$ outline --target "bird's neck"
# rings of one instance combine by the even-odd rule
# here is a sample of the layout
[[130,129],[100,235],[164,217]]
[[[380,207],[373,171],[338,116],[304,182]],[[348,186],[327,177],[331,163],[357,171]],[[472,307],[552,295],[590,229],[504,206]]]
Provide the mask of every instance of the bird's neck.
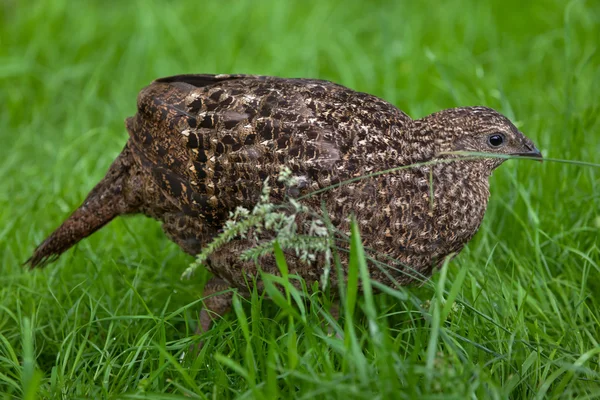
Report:
[[[383,136],[384,140],[375,152],[367,152],[362,148],[359,150],[366,155],[364,161],[371,169],[384,170],[400,167],[408,167],[412,165],[426,163],[432,159],[436,154],[435,147],[435,143],[431,141],[429,137],[418,135],[414,135],[410,126],[402,126],[390,125]],[[381,136],[376,138],[381,141]]]
[[462,161],[436,164],[428,170],[432,178],[433,208],[434,220],[444,241],[456,244],[454,249],[457,253],[467,241],[468,242],[477,231],[484,217],[490,193],[489,188],[489,174],[485,173],[484,166]]

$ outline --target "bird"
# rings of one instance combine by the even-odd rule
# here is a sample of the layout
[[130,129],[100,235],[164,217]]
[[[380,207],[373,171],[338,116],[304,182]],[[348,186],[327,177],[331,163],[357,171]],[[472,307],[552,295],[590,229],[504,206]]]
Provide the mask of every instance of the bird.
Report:
[[[188,254],[197,255],[222,231],[226,221],[238,207],[252,208],[259,202],[266,179],[275,182],[282,167],[288,167],[296,186],[273,185],[268,201],[279,205],[292,198],[318,213],[325,208],[332,226],[341,232],[349,232],[352,215],[360,229],[362,241],[379,264],[369,263],[370,278],[382,283],[405,285],[430,277],[446,258],[456,256],[479,230],[490,198],[489,177],[509,157],[543,158],[541,152],[507,117],[484,105],[445,109],[415,120],[392,104],[380,98],[325,80],[237,74],[184,74],[157,79],[138,93],[136,114],[124,121],[130,138],[105,175],[76,210],[37,247],[26,263],[32,268],[44,266],[119,215],[142,214],[161,222],[164,234]],[[210,329],[214,315],[221,316],[231,308],[231,287],[248,294],[249,284],[263,272],[280,273],[272,256],[261,257],[259,263],[241,259],[240,254],[257,243],[250,238],[239,236],[220,247],[207,259],[206,266],[213,276],[204,287],[205,305],[199,316],[201,332]],[[323,272],[322,257],[310,263],[289,250],[285,251],[289,272],[313,283]],[[298,221],[299,231],[306,231],[308,218]],[[331,286],[338,287],[337,276],[331,275]],[[478,156],[464,157],[464,152],[475,152]],[[373,174],[391,169],[391,173]],[[218,297],[208,295],[223,291]]]

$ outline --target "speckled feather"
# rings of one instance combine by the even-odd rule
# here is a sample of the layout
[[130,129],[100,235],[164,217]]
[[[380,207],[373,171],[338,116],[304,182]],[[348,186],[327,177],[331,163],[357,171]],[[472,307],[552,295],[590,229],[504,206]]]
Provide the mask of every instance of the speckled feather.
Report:
[[[301,199],[304,204],[318,211],[324,203],[334,225],[344,232],[349,230],[349,215],[354,214],[359,223],[364,242],[381,261],[396,266],[387,270],[371,267],[372,278],[385,282],[409,283],[419,275],[427,277],[446,256],[460,251],[476,232],[484,216],[489,196],[488,177],[504,159],[452,160],[445,152],[461,150],[506,154],[541,156],[534,145],[506,117],[487,107],[467,107],[444,110],[416,121],[384,100],[327,81],[240,75],[183,75],[156,80],[138,95],[138,113],[125,122],[131,138],[107,174],[77,211],[37,249],[29,262],[33,266],[42,265],[120,214],[141,213],[162,221],[165,233],[187,253],[196,254],[218,233],[229,214],[239,205],[250,209],[258,201],[263,182],[268,176],[273,184],[282,165],[288,166],[299,180],[294,188],[275,187],[270,197],[273,203],[283,202],[286,196],[301,197],[339,182],[381,170],[439,159],[446,162],[418,166],[355,182]],[[240,239],[227,244],[211,257],[208,268],[219,278],[219,286],[228,285],[245,290],[248,278],[257,274],[255,263],[239,261],[239,254],[254,244]],[[290,251],[287,255],[291,273],[296,273],[311,281],[317,280],[322,272],[322,263],[305,264]],[[273,260],[267,256],[260,261],[265,271],[277,273]],[[505,143],[497,148],[490,145],[489,136],[501,134]]]

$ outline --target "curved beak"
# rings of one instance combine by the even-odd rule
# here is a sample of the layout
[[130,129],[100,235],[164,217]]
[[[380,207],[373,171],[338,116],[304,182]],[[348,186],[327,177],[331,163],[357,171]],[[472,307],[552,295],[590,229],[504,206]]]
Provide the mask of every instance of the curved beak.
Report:
[[541,152],[533,145],[526,144],[527,151],[515,153],[512,153],[511,155],[523,157],[534,158],[541,162],[543,161],[543,157]]

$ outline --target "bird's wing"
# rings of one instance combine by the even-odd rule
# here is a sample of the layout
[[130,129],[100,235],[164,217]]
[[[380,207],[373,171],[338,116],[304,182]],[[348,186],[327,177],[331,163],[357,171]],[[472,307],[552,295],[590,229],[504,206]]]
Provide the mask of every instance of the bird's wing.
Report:
[[[126,121],[135,153],[168,196],[182,204],[182,208],[219,219],[238,205],[250,206],[257,201],[264,180],[270,177],[273,184],[281,166],[286,165],[300,178],[296,196],[352,176],[361,168],[353,152],[368,150],[364,139],[375,129],[393,121],[400,123],[408,117],[396,108],[381,100],[326,81],[241,75],[184,75],[157,80],[142,91],[138,98],[138,114]],[[275,197],[282,197],[284,192],[275,190]]]

